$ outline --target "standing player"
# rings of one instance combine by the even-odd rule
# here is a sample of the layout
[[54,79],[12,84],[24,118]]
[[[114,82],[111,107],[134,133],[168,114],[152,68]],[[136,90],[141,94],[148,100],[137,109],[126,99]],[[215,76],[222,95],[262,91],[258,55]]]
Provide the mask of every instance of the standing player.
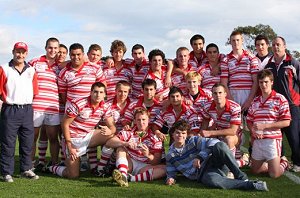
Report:
[[207,62],[207,59],[205,51],[203,50],[205,42],[204,36],[197,34],[193,36],[192,36],[190,40],[190,44],[193,50],[194,51],[190,52],[190,60],[196,62],[197,64],[198,69],[199,67]]
[[220,81],[221,70],[220,65],[221,62],[225,56],[224,54],[220,54],[219,51],[217,44],[211,43],[206,47],[206,53],[208,61],[208,62],[200,67],[198,71],[202,77],[201,87],[211,90],[213,86],[215,83],[219,83]]
[[[60,120],[59,113],[59,104],[58,85],[57,85],[59,66],[56,61],[56,57],[59,51],[59,43],[58,39],[52,37],[47,40],[45,46],[46,54],[36,59],[31,60],[29,63],[31,66],[35,68],[38,78],[39,94],[34,97],[33,103],[34,115],[33,119],[34,123],[35,131],[34,143],[32,151],[32,158],[34,162],[36,150],[36,142],[40,134],[39,146],[38,144],[39,152],[39,161],[35,169],[37,171],[41,171],[45,164],[45,158],[48,142],[48,138],[50,143],[50,149],[51,159],[50,164],[56,164],[58,161],[59,147],[59,143],[58,136]],[[44,124],[45,128],[45,131],[43,130],[39,131]]]
[[289,126],[291,118],[289,108],[288,102],[284,96],[272,90],[274,79],[272,72],[268,70],[263,70],[258,73],[258,78],[261,95],[255,98],[250,107],[247,116],[247,122],[251,132],[252,142],[252,155],[251,171],[257,174],[264,172],[268,172],[271,177],[274,178],[281,176],[288,167],[288,162],[285,156],[281,157],[281,150],[282,134],[280,129]]
[[258,58],[259,64],[259,70],[262,70],[266,66],[269,61],[271,57],[271,53],[270,55],[268,48],[269,50],[269,41],[267,37],[263,35],[258,35],[255,39],[255,47],[257,52],[256,57]]
[[148,126],[149,122],[149,114],[146,109],[140,108],[135,111],[134,116],[135,123],[134,127],[130,130],[123,130],[115,137],[109,140],[106,145],[109,147],[116,146],[114,145],[119,144],[120,140],[125,143],[128,142],[134,142],[135,146],[131,146],[127,148],[121,147],[117,148],[117,169],[114,170],[113,177],[116,182],[121,186],[128,187],[128,180],[131,182],[149,181],[160,178],[164,177],[166,172],[165,165],[159,165],[161,160],[163,146],[161,141],[157,138]]
[[0,167],[4,182],[13,182],[14,165],[15,160],[14,158],[17,135],[19,139],[19,147],[20,167],[21,177],[25,177],[31,179],[40,179],[32,170],[31,154],[34,136],[33,117],[33,109],[32,107],[33,97],[38,94],[37,76],[33,67],[30,67],[25,61],[25,59],[28,54],[28,45],[22,42],[17,42],[12,50],[13,58],[10,62],[0,67],[0,98],[3,102],[1,110],[0,129],[0,144],[1,148],[0,157]]

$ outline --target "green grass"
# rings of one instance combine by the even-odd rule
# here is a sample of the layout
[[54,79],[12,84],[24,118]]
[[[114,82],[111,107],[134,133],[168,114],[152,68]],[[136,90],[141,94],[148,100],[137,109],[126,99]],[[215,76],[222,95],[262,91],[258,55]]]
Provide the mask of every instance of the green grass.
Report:
[[[70,180],[49,174],[40,174],[40,179],[35,181],[19,178],[18,164],[19,162],[17,155],[16,160],[16,165],[14,179],[14,183],[0,183],[0,196],[3,197],[142,197],[140,198],[149,197],[203,197],[207,198],[214,197],[278,197],[284,197],[288,198],[300,196],[300,185],[290,181],[287,177],[283,176],[277,179],[272,179],[264,175],[256,176],[251,174],[248,168],[242,168],[248,175],[250,179],[258,179],[266,181],[270,191],[268,192],[247,191],[233,190],[224,190],[208,188],[196,182],[188,180],[183,177],[179,177],[177,180],[177,184],[173,186],[168,186],[164,185],[164,180],[160,180],[151,182],[137,183],[129,183],[129,188],[121,188],[109,178],[97,178],[89,174],[88,172],[82,173],[80,178],[75,180]],[[288,149],[286,153],[291,153]],[[286,148],[288,146],[285,140]],[[298,172],[296,175],[300,176]]]

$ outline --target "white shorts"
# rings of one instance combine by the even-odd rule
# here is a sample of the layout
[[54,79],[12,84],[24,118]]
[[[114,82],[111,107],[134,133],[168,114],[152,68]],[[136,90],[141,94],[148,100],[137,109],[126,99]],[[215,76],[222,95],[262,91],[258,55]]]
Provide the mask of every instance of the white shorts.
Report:
[[59,114],[50,114],[43,112],[39,112],[35,111],[33,115],[34,128],[35,127],[40,127],[44,124],[45,125],[53,126],[58,125],[60,125],[60,119]]
[[279,156],[281,155],[282,140],[280,139],[258,139],[254,140],[252,148],[252,157],[254,160],[258,160],[267,161],[274,159]]
[[[77,151],[77,156],[79,157],[87,153],[89,144],[92,137],[94,133],[95,132],[90,132],[83,138],[71,138],[71,141],[73,148],[76,148],[78,152]],[[65,140],[63,140],[63,150],[66,156],[69,157],[69,152],[66,146]]]
[[149,165],[150,164],[148,164],[144,162],[138,161],[131,158],[132,164],[133,165],[132,168],[132,173],[130,174],[135,175],[137,175],[141,169]]
[[230,90],[231,95],[233,98],[233,100],[242,106],[248,98],[250,94],[251,90]]

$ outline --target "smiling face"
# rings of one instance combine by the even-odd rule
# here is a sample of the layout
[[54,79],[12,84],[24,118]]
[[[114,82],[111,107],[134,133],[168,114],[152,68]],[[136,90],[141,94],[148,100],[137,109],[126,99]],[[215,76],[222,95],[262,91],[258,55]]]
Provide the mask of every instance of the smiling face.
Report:
[[193,41],[191,46],[193,49],[194,53],[199,54],[201,54],[203,52],[204,44],[203,40],[202,39],[198,39]]
[[76,68],[77,68],[83,65],[84,61],[84,54],[82,50],[80,49],[73,49],[75,50],[71,50],[69,54],[70,55],[70,59],[73,67]]
[[268,50],[269,46],[265,40],[263,39],[261,40],[257,40],[255,44],[255,47],[258,54],[258,56],[263,57],[267,55],[268,55]]
[[122,61],[124,55],[124,51],[121,49],[115,49],[114,51],[113,49],[112,55],[115,62],[119,62]]
[[152,71],[160,71],[163,64],[163,60],[161,56],[159,55],[155,56],[154,55],[150,61]]
[[215,47],[209,47],[206,51],[206,53],[207,57],[210,62],[217,62],[219,58],[219,53],[217,48]]
[[125,102],[127,99],[129,94],[130,88],[131,87],[127,86],[121,84],[121,85],[118,86],[116,90],[117,96],[118,103],[119,102]]
[[187,138],[188,133],[187,132],[186,130],[182,131],[177,129],[173,132],[172,137],[174,141],[175,147],[182,147],[184,145]]
[[282,39],[281,38],[277,38],[273,40],[272,45],[272,49],[274,56],[279,57],[283,57],[285,55],[286,45]]
[[28,53],[25,49],[14,49],[12,52],[13,56],[13,60],[16,65],[23,64]]
[[55,41],[49,41],[47,44],[46,49],[45,47],[46,53],[46,57],[49,59],[55,59],[59,51],[59,42]]
[[94,63],[98,63],[100,60],[102,56],[102,54],[100,50],[91,50],[91,51],[87,53],[88,58],[90,62]]
[[230,43],[232,46],[233,51],[241,50],[243,47],[243,39],[242,35],[238,34],[236,35],[234,35],[230,37]]
[[183,68],[181,67],[186,68],[188,66],[188,62],[190,57],[189,55],[189,51],[187,50],[183,50],[179,51],[176,55],[176,58],[178,62],[179,66],[179,67]]
[[141,64],[145,56],[145,55],[142,49],[136,49],[132,51],[132,56],[136,64]]
[[200,75],[197,77],[191,77],[186,79],[187,90],[188,89],[190,93],[191,94],[193,95],[198,93],[200,84],[201,84],[201,77]]
[[67,56],[67,49],[63,47],[59,47],[59,51],[57,55],[57,58],[56,59],[58,63],[60,63],[64,62]]
[[178,92],[176,92],[174,93],[169,96],[169,102],[170,100],[171,105],[175,107],[176,106],[180,106],[182,104],[183,98],[183,96]]
[[149,120],[149,116],[145,113],[138,113],[135,115],[135,119],[134,121],[136,125],[138,130],[141,131],[147,131]]

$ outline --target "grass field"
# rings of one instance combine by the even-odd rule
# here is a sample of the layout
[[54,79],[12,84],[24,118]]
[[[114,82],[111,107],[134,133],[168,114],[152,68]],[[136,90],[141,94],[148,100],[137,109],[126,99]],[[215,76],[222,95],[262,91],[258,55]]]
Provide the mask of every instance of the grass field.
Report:
[[[97,178],[88,173],[82,173],[80,178],[76,180],[72,180],[64,179],[54,175],[48,174],[40,174],[40,179],[35,181],[19,178],[18,163],[20,162],[16,156],[16,164],[14,179],[14,183],[10,183],[0,182],[0,197],[139,197],[143,198],[148,197],[203,197],[207,198],[214,197],[262,197],[266,198],[271,197],[285,197],[287,198],[300,197],[300,185],[295,183],[284,176],[277,179],[272,179],[266,176],[256,176],[251,174],[248,168],[242,168],[248,175],[250,179],[258,179],[267,181],[269,192],[229,190],[211,189],[193,181],[190,181],[182,177],[178,177],[176,186],[165,186],[163,180],[141,183],[129,183],[129,188],[121,188],[109,178]],[[299,177],[300,177],[300,173],[292,173]],[[286,153],[291,153],[288,149]],[[288,147],[286,142],[285,145]],[[18,151],[16,151],[17,156]]]

